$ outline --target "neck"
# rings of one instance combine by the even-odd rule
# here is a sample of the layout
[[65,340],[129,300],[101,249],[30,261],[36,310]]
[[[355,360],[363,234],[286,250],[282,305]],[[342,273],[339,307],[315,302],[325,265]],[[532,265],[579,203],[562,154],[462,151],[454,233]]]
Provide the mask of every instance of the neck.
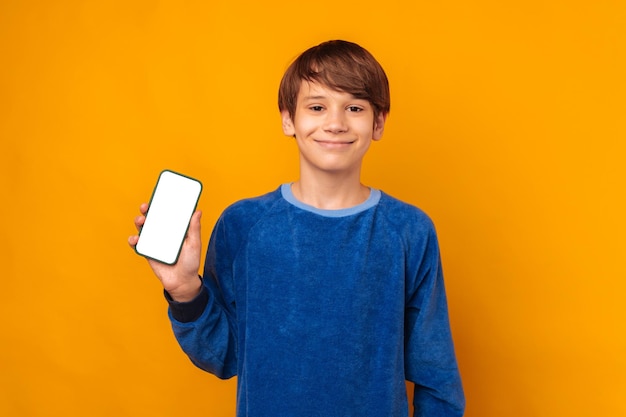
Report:
[[304,175],[297,181],[292,184],[292,191],[295,198],[304,203],[320,209],[334,210],[339,209],[343,209],[356,206],[366,201],[370,194],[370,189],[361,183],[358,175],[352,178],[338,178],[332,175],[319,177],[319,175],[314,178],[308,178]]

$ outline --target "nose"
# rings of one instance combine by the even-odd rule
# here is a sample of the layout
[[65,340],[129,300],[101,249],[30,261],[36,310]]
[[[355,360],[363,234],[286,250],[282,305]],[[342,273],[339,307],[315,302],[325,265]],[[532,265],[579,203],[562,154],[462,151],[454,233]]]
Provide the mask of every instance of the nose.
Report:
[[346,117],[344,109],[333,109],[327,111],[325,120],[324,121],[324,130],[330,133],[337,134],[346,132],[348,129]]

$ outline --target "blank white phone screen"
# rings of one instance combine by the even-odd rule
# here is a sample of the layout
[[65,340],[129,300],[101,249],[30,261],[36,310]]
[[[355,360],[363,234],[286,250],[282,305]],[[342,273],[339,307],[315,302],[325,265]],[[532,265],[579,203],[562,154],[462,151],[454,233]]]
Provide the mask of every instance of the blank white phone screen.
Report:
[[192,216],[195,210],[202,188],[201,183],[194,179],[165,169],[160,175],[153,193],[144,224],[140,231],[136,250],[139,254],[167,264],[176,264]]

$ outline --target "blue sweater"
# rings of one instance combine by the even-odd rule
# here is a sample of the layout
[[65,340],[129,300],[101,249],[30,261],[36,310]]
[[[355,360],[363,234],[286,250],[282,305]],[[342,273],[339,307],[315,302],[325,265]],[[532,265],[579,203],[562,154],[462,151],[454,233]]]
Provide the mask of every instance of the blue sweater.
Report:
[[237,415],[253,417],[345,417],[349,416],[406,417],[408,413],[405,379],[415,382],[415,416],[463,416],[464,397],[452,342],[437,239],[432,222],[422,211],[376,190],[359,206],[341,210],[322,210],[303,204],[294,198],[289,185],[284,186],[261,197],[239,201],[225,210],[213,230],[206,257],[202,293],[190,303],[175,303],[170,299],[170,317],[177,340],[195,365],[222,378],[238,376]]

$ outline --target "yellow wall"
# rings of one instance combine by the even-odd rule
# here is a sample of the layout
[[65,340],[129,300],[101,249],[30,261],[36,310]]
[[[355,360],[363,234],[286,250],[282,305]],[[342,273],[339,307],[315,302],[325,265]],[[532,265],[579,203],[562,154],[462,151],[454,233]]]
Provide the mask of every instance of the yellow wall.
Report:
[[291,140],[282,136],[275,101],[280,76],[293,57],[307,47],[333,37],[360,42],[382,61],[392,83],[392,111],[383,141],[374,145],[366,161],[364,181],[424,208],[435,219],[440,237],[455,339],[471,417],[626,416],[626,354],[625,133],[625,3],[607,0],[447,1],[207,1],[64,1],[0,1],[0,243],[1,247],[0,416],[233,416],[235,382],[223,382],[194,368],[178,348],[170,331],[160,288],[145,263],[125,244],[139,203],[148,199],[159,171],[168,167],[201,178],[205,187],[202,202],[205,245],[215,219],[226,205],[242,197],[260,194],[296,177],[296,151]]

